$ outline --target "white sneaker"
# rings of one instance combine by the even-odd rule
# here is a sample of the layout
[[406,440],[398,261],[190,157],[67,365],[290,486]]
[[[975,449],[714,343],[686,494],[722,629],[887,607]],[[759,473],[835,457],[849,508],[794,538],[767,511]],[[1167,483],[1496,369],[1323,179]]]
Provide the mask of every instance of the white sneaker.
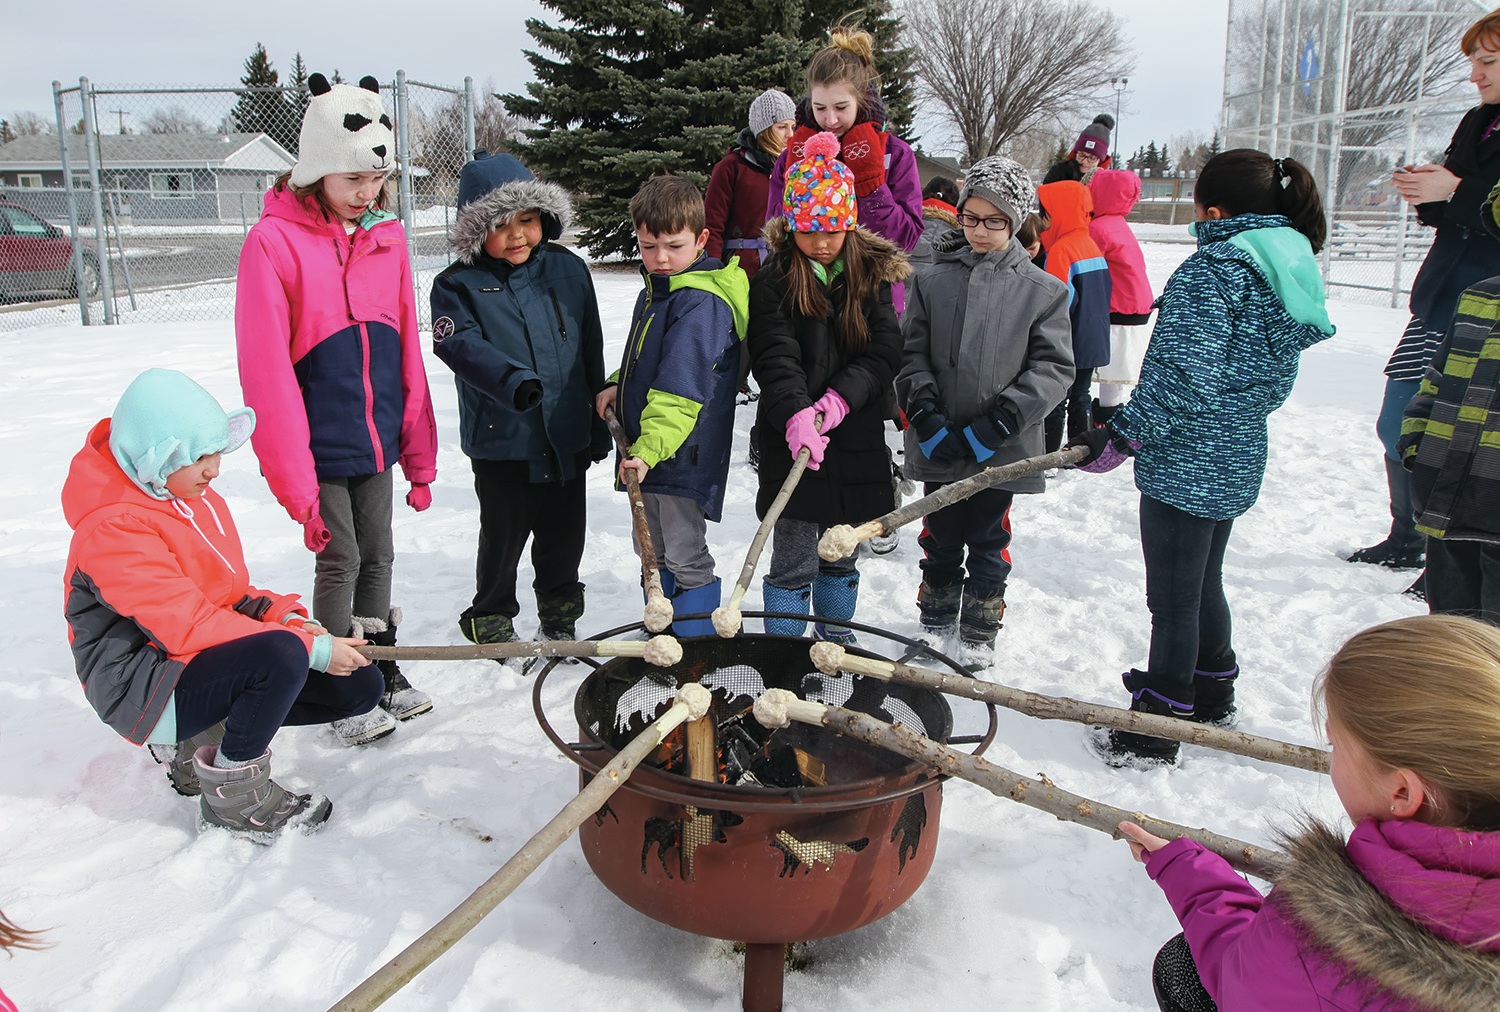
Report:
[[331,726],[343,744],[351,746],[366,744],[391,734],[397,726],[397,720],[388,712],[377,705],[367,713],[349,717],[334,721]]

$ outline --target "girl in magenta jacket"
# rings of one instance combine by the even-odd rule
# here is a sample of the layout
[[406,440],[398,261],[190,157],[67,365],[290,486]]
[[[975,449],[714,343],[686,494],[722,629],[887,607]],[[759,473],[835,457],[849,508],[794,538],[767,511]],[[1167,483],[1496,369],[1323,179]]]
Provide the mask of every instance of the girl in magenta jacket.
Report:
[[[239,259],[236,302],[236,331],[240,377],[245,398],[260,420],[252,443],[273,494],[304,531],[304,543],[316,555],[313,616],[334,635],[353,635],[392,645],[401,614],[391,606],[393,465],[399,462],[411,487],[405,502],[419,512],[430,506],[436,459],[436,430],[421,348],[405,229],[386,208],[386,179],[393,165],[394,137],[373,76],[357,85],[330,85],[320,73],[309,78],[311,97],[300,131],[298,163],[267,192],[261,220],[250,230]],[[400,720],[430,710],[431,698],[410,686],[394,662],[381,661],[388,692],[371,712],[333,724],[346,744],[360,744],[388,734]]]
[[[781,216],[787,166],[803,160],[805,142],[821,131],[831,132],[840,140],[838,159],[854,173],[861,227],[893,243],[904,252],[911,252],[924,232],[921,186],[914,154],[907,143],[883,130],[884,107],[879,98],[879,77],[874,62],[873,37],[867,32],[838,27],[831,31],[831,43],[812,57],[805,75],[810,94],[797,106],[797,127],[785,151],[777,158],[769,183],[766,220]],[[896,313],[904,310],[904,284],[898,283],[892,289]]]
[[1157,956],[1152,980],[1162,1010],[1241,1012],[1333,1012],[1341,1010],[1476,1012],[1500,1008],[1500,750],[1500,629],[1466,618],[1432,615],[1397,620],[1358,633],[1336,653],[1314,687],[1331,745],[1331,784],[1355,827],[1347,841],[1318,823],[1288,841],[1291,861],[1266,897],[1236,874],[1223,859],[1185,838],[1168,842],[1129,822],[1120,824],[1135,855],[1166,894],[1184,929]]
[[1154,300],[1142,250],[1126,218],[1140,198],[1141,180],[1134,172],[1101,168],[1092,173],[1087,184],[1095,202],[1089,232],[1106,260],[1111,279],[1109,363],[1096,369],[1095,379],[1099,386],[1098,406],[1093,415],[1094,423],[1103,423],[1127,399],[1129,391],[1136,383],[1151,333],[1148,326]]

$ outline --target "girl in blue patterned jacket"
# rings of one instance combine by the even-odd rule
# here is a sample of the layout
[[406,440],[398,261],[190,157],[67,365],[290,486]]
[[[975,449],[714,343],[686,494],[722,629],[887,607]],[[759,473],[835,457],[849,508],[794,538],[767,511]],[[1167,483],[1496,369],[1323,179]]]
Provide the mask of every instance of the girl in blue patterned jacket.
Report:
[[[1233,521],[1255,504],[1267,461],[1267,417],[1290,396],[1302,350],[1334,334],[1324,306],[1324,289],[1315,255],[1326,237],[1326,221],[1314,179],[1300,163],[1238,148],[1213,157],[1202,169],[1195,192],[1197,250],[1169,278],[1135,393],[1106,423],[1069,443],[1090,447],[1082,470],[1103,473],[1134,455],[1152,632],[1147,669],[1123,675],[1133,710],[1221,725],[1232,723],[1237,665],[1231,643],[1231,619],[1222,584],[1222,562]],[[1176,762],[1178,742],[1111,730],[1092,741],[1096,751],[1111,765],[1152,766]]]

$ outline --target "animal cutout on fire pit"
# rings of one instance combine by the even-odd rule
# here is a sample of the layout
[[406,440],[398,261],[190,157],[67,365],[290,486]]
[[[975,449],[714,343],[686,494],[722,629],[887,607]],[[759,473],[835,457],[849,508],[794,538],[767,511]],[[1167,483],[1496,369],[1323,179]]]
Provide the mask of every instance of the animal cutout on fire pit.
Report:
[[927,819],[926,805],[923,794],[919,793],[909,797],[891,832],[890,841],[895,842],[898,836],[902,837],[898,852],[899,870],[904,871],[907,860],[918,852],[920,846],[922,831],[926,825]]
[[821,864],[831,870],[838,855],[859,853],[869,846],[869,838],[861,838],[844,844],[827,841],[805,841],[799,840],[786,831],[779,831],[773,839],[771,844],[783,853],[784,863],[779,877],[784,878],[794,873],[801,866],[804,874],[809,874],[815,864]]

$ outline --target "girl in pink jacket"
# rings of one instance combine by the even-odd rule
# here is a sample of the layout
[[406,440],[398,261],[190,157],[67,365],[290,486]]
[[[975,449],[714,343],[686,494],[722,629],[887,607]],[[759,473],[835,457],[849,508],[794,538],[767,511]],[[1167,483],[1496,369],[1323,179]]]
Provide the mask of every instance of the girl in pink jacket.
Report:
[[[308,79],[311,98],[300,129],[298,163],[267,192],[262,217],[247,235],[238,266],[235,327],[243,395],[260,420],[252,441],[270,488],[292,519],[303,525],[305,545],[316,554],[313,614],[329,632],[393,645],[401,613],[391,607],[393,466],[398,462],[411,486],[405,502],[419,513],[430,505],[436,458],[436,430],[421,348],[405,229],[386,206],[386,179],[394,163],[394,136],[373,76],[356,85],[331,85],[320,73]],[[411,687],[394,661],[380,661],[387,688],[380,705],[363,715],[335,722],[334,728],[347,745],[371,741],[392,732],[397,722],[432,709],[429,696]]]
[[1089,176],[1088,186],[1094,200],[1094,213],[1088,230],[1106,260],[1111,278],[1110,313],[1110,361],[1094,373],[1100,391],[1092,421],[1103,424],[1119,405],[1123,404],[1137,381],[1150,336],[1149,320],[1154,301],[1142,250],[1126,218],[1141,197],[1141,180],[1133,171],[1099,168]]
[[1120,824],[1134,854],[1165,893],[1184,929],[1157,956],[1152,980],[1162,1010],[1241,1012],[1334,1012],[1340,1010],[1475,1012],[1500,1008],[1500,700],[1500,629],[1471,619],[1433,614],[1394,621],[1357,633],[1335,655],[1313,689],[1332,748],[1331,784],[1355,827],[1347,841],[1318,823],[1288,841],[1291,863],[1265,897],[1216,856],[1186,838],[1168,842],[1128,822]]

